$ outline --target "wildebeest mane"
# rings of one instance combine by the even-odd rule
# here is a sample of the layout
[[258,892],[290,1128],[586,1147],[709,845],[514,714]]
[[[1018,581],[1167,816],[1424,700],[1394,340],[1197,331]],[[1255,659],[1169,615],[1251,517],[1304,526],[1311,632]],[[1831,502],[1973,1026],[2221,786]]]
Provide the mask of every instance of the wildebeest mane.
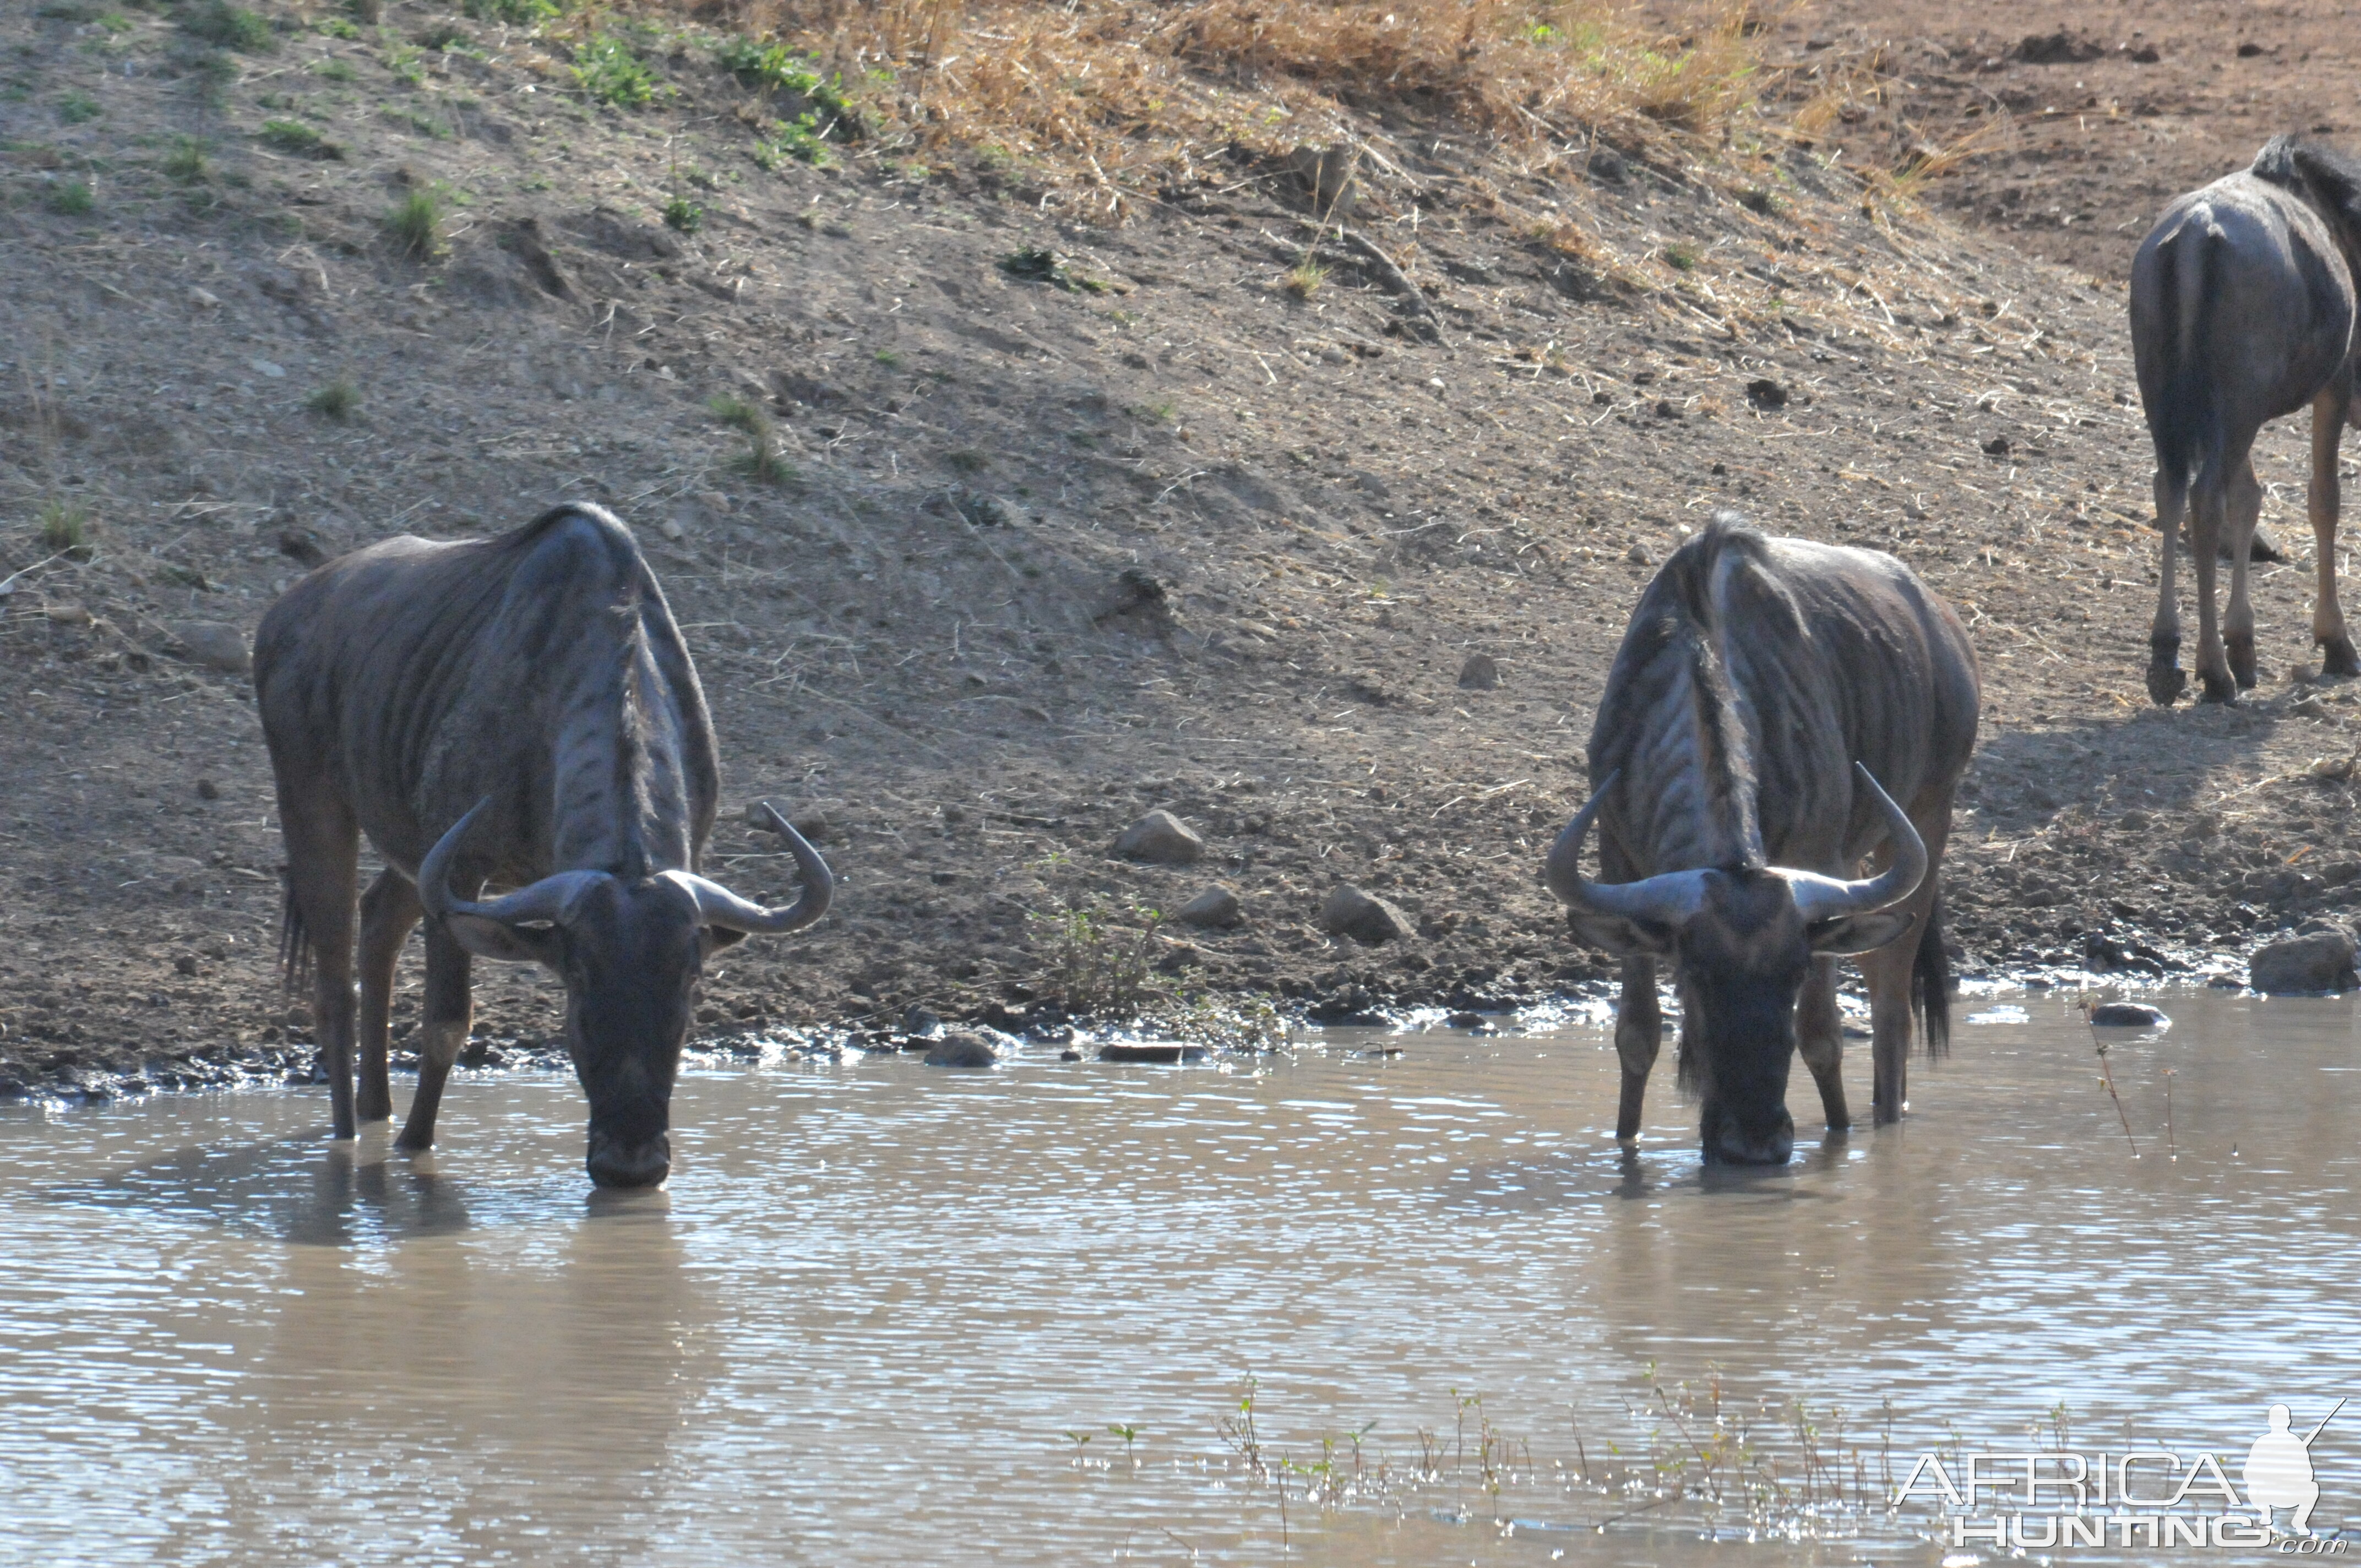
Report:
[[2361,253],[2361,162],[2317,143],[2285,135],[2273,137],[2257,154],[2249,171],[2256,177],[2301,194],[2336,228],[2348,258]]

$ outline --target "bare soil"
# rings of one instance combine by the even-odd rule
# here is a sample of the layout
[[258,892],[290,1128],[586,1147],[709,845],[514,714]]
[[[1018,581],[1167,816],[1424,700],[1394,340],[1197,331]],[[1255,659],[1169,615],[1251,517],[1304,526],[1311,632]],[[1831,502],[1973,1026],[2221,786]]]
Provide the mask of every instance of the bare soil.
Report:
[[[2138,684],[2155,574],[2146,447],[2123,329],[2122,258],[2163,196],[2243,161],[2274,124],[2225,87],[2292,100],[2235,42],[2260,10],[2127,5],[2105,11],[2158,38],[2157,64],[1970,67],[2012,41],[2005,5],[1976,13],[1988,38],[1921,31],[1929,64],[1896,91],[1908,115],[2070,78],[2127,108],[2067,146],[2065,115],[2016,117],[2057,158],[1966,167],[1909,204],[1867,200],[1830,145],[1496,150],[1391,107],[1350,128],[1368,149],[1351,220],[1417,287],[1332,239],[1308,295],[1286,286],[1312,237],[1301,198],[1260,153],[1240,148],[1110,227],[1082,222],[1020,164],[846,147],[828,169],[752,158],[741,88],[691,41],[644,49],[674,99],[640,112],[591,105],[522,35],[415,4],[347,39],[286,11],[271,50],[203,54],[169,14],[67,4],[0,14],[0,1091],[93,1091],[308,1068],[307,1016],[276,984],[279,846],[269,772],[244,677],[206,652],[208,624],[245,632],[302,568],[284,551],[507,529],[562,498],[600,499],[635,526],[695,649],[722,739],[726,800],[774,799],[821,845],[843,881],[835,914],[807,936],[735,949],[707,985],[704,1040],[891,1031],[911,1006],[1015,1025],[1049,1018],[1071,910],[1129,925],[1222,882],[1246,913],[1231,931],[1160,927],[1148,958],[1160,998],[1276,996],[1318,1018],[1423,1002],[1478,1010],[1604,981],[1537,883],[1546,840],[1585,794],[1582,746],[1610,656],[1650,567],[1719,506],[1784,532],[1894,550],[1962,609],[1983,659],[1987,718],[1948,865],[1955,938],[1970,974],[2232,972],[2257,939],[2359,899],[2350,784],[2354,687],[2311,685],[2301,433],[2268,432],[2257,458],[2289,563],[2257,568],[2265,684],[2238,707],[2150,709]],[[525,970],[479,968],[479,1060],[535,1050],[557,1025],[551,986]],[[2259,59],[2325,91],[2334,49],[2323,5],[2279,7]],[[1348,881],[1399,905],[1418,935],[1367,948],[1319,928],[1323,897]],[[1165,869],[1114,858],[1117,832],[1161,806],[1205,836],[1202,863]],[[708,868],[750,895],[779,894],[788,862],[733,817]],[[715,396],[767,408],[791,477],[757,478]],[[404,255],[384,218],[419,191],[449,194],[443,255]],[[1866,36],[1845,7],[1825,6],[1767,41],[1803,62]],[[88,545],[62,555],[40,531],[81,508]],[[267,138],[287,118],[314,126],[335,158]],[[312,405],[341,377],[358,397],[342,421]],[[675,198],[701,209],[694,234],[659,221]],[[1498,685],[1460,684],[1480,652]]]

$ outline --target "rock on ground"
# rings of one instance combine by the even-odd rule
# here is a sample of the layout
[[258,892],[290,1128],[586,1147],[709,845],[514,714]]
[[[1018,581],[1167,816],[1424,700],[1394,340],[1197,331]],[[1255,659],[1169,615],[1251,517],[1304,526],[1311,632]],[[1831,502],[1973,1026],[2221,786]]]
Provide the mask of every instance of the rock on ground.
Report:
[[165,627],[181,647],[189,662],[227,674],[245,674],[252,669],[252,655],[249,635],[240,628],[226,623],[208,621],[173,621]]
[[1003,1054],[995,1043],[983,1034],[967,1031],[955,1031],[946,1035],[929,1048],[924,1059],[927,1065],[964,1068],[987,1068],[998,1065]]
[[1155,864],[1181,865],[1193,863],[1204,854],[1204,841],[1194,830],[1166,810],[1153,810],[1128,828],[1115,840],[1114,852],[1122,858]]
[[1239,924],[1242,918],[1241,905],[1236,894],[1225,886],[1217,883],[1208,886],[1175,911],[1173,918],[1181,924],[1208,928],[1230,928]]
[[2356,983],[2355,938],[2344,931],[2328,929],[2272,943],[2257,951],[2250,960],[2249,985],[2256,991],[2269,993],[2330,992],[2350,989]]
[[1397,907],[1346,883],[1333,889],[1323,903],[1322,927],[1332,933],[1345,936],[1367,946],[1398,939],[1408,939],[1416,934],[1412,924]]

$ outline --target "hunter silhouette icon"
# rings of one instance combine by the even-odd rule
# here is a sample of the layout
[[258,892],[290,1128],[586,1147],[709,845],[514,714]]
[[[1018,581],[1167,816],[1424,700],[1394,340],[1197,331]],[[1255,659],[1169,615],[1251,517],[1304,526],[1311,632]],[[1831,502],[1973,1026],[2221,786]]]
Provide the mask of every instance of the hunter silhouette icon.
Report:
[[2345,1402],[2343,1398],[2305,1437],[2298,1438],[2290,1429],[2291,1412],[2287,1405],[2275,1402],[2268,1410],[2269,1431],[2252,1444],[2243,1472],[2249,1500],[2264,1527],[2269,1527],[2274,1508],[2293,1508],[2290,1530],[2308,1534],[2308,1520],[2320,1497],[2320,1488],[2313,1475],[2309,1447]]

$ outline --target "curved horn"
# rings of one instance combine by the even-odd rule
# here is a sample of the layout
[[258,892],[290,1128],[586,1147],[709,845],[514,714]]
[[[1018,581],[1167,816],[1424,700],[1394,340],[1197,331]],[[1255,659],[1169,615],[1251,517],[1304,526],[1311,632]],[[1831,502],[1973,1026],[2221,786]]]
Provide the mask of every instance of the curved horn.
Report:
[[1927,872],[1927,854],[1922,839],[1908,817],[1885,792],[1863,763],[1856,761],[1855,769],[1877,802],[1895,850],[1893,863],[1878,876],[1850,881],[1827,877],[1815,872],[1773,868],[1790,883],[1798,912],[1809,922],[1879,909],[1903,901],[1917,891]]
[[489,795],[443,835],[420,865],[416,884],[423,907],[429,917],[445,924],[456,916],[487,919],[506,926],[557,919],[565,905],[583,885],[606,874],[589,870],[557,872],[499,898],[480,903],[454,897],[447,883],[450,866],[473,823],[492,803]]
[[1580,851],[1592,822],[1620,776],[1619,769],[1599,784],[1587,803],[1565,828],[1552,846],[1545,865],[1545,881],[1551,892],[1565,904],[1598,913],[1663,923],[1677,923],[1696,912],[1703,900],[1705,871],[1699,870],[1672,871],[1631,883],[1599,883],[1583,877],[1579,866]]
[[802,889],[794,905],[768,910],[697,874],[676,873],[695,895],[701,918],[707,925],[750,934],[779,935],[811,926],[824,916],[832,901],[833,877],[820,854],[767,802],[757,803],[760,822],[782,839],[796,864]]

